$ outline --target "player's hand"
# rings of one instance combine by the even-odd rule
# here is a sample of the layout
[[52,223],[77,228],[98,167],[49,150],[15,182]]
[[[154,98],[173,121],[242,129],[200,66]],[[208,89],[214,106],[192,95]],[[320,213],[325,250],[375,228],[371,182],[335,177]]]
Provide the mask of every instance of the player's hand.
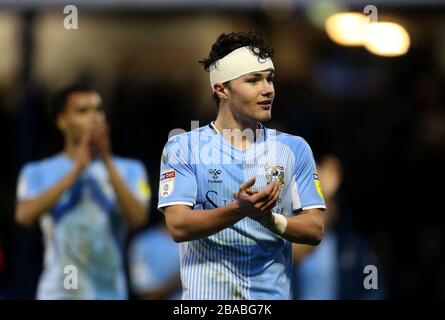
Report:
[[281,189],[281,184],[278,182],[272,182],[268,185],[273,185],[272,191],[271,191],[269,195],[264,201],[260,202],[261,205],[260,210],[263,212],[270,212],[275,206],[279,198]]
[[333,198],[337,191],[341,183],[343,175],[341,165],[339,160],[337,157],[330,155],[326,155],[322,160],[318,167],[318,174],[323,192],[324,196],[327,201]]
[[92,155],[92,128],[90,127],[85,130],[85,131],[82,136],[79,146],[77,148],[75,162],[75,169],[78,174],[79,174],[88,166],[91,161]]
[[264,190],[258,191],[252,189],[256,179],[253,178],[241,185],[239,191],[233,194],[235,201],[237,201],[239,207],[239,211],[245,215],[250,217],[254,219],[262,219],[263,216],[268,216],[278,200],[279,196],[280,187],[279,183],[270,183]]
[[[257,202],[260,206],[260,210],[264,212],[267,212],[273,209],[278,201],[281,189],[281,185],[277,182],[270,183],[274,185],[272,190],[268,196],[261,201]],[[253,195],[259,192],[253,188],[249,188],[245,190],[248,195]],[[239,192],[235,192],[233,195],[235,199],[237,199],[239,194]]]
[[[259,205],[261,205],[259,212],[259,214],[248,216],[252,219],[258,222],[267,228],[273,223],[272,209],[274,208],[279,198],[281,187],[280,183],[276,182],[273,182],[274,186],[269,196],[262,201],[258,202]],[[246,190],[247,194],[253,195],[259,192],[254,189],[250,188]],[[237,191],[234,195],[235,196],[239,195]]]
[[108,125],[103,117],[102,117],[93,122],[93,126],[92,131],[94,144],[96,149],[100,156],[103,160],[107,160],[111,158],[111,150]]

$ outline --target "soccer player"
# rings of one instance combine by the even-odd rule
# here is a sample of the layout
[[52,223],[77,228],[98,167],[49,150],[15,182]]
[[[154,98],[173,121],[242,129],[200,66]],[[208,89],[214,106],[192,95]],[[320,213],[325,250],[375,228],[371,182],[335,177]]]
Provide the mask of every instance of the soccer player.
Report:
[[138,227],[145,223],[147,216],[150,191],[145,170],[142,164],[136,160],[113,156],[111,151],[108,130],[100,95],[91,87],[80,84],[75,84],[59,91],[53,98],[53,119],[65,138],[63,151],[49,158],[26,164],[20,174],[17,193],[16,219],[20,224],[28,226],[40,219],[45,241],[45,253],[44,268],[39,281],[37,292],[37,299],[126,299],[127,293],[123,261],[123,240],[127,227]]
[[271,59],[273,51],[259,33],[251,32],[221,34],[214,44],[208,57],[201,62],[210,74],[211,89],[218,106],[217,119],[209,125],[169,138],[162,155],[158,208],[164,212],[168,228],[175,241],[181,242],[181,277],[183,288],[182,299],[289,299],[292,257],[291,248],[292,242],[316,245],[321,241],[324,230],[324,214],[325,206],[316,171],[316,167],[310,147],[302,138],[279,132],[265,127],[262,122],[271,119],[271,110],[275,94],[273,82],[275,69]]

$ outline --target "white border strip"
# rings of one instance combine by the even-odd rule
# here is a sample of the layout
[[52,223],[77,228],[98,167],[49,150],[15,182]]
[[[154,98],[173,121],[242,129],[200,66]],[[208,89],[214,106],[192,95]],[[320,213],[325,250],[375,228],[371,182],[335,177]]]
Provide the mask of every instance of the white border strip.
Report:
[[302,207],[301,210],[315,209],[316,208],[325,209],[325,210],[327,209],[326,206],[320,205],[311,205],[313,206]]
[[161,209],[164,207],[174,205],[187,205],[193,207],[194,205],[194,203],[190,202],[178,201],[176,202],[172,202],[160,204],[158,206],[158,210],[163,211],[161,212],[165,211]]

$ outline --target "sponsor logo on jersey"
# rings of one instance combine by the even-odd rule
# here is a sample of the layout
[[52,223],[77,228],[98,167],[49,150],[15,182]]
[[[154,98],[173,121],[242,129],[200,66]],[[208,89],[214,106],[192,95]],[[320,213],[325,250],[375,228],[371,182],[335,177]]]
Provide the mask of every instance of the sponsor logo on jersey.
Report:
[[222,183],[223,181],[222,179],[218,179],[221,174],[222,174],[222,170],[218,169],[209,169],[208,172],[211,176],[212,179],[210,179],[209,178],[208,183]]

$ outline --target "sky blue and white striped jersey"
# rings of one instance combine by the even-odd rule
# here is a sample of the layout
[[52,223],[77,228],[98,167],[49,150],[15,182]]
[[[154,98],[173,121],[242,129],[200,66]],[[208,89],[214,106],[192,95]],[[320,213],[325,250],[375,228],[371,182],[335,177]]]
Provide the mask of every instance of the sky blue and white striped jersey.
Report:
[[[73,185],[65,191],[53,207],[40,218],[45,244],[44,268],[39,281],[37,292],[37,299],[127,299],[127,294],[122,249],[126,228],[126,224],[104,163],[95,158]],[[17,193],[18,200],[25,200],[34,198],[54,185],[74,167],[74,162],[62,153],[46,159],[26,164],[20,174]],[[139,161],[117,157],[112,157],[117,170],[133,192],[141,201],[149,202],[150,192],[144,167]],[[74,266],[77,270],[77,290],[74,286],[73,269],[68,266]],[[69,282],[64,282],[69,275]]]
[[[237,149],[227,142],[214,126],[211,124],[170,138],[164,149],[161,161],[161,173],[159,189],[159,209],[170,205],[183,204],[199,209],[211,209],[222,206],[233,200],[233,192],[239,190],[239,185],[256,176],[255,189],[260,190],[266,187],[268,182],[276,180],[282,183],[280,198],[272,212],[289,216],[305,209],[314,208],[325,208],[324,200],[319,184],[314,160],[309,145],[301,138],[262,127],[258,129],[255,142],[246,150]],[[244,218],[232,226],[206,238],[182,243],[180,248],[181,268],[181,278],[183,286],[183,299],[290,299],[291,258],[291,243],[249,218]]]

